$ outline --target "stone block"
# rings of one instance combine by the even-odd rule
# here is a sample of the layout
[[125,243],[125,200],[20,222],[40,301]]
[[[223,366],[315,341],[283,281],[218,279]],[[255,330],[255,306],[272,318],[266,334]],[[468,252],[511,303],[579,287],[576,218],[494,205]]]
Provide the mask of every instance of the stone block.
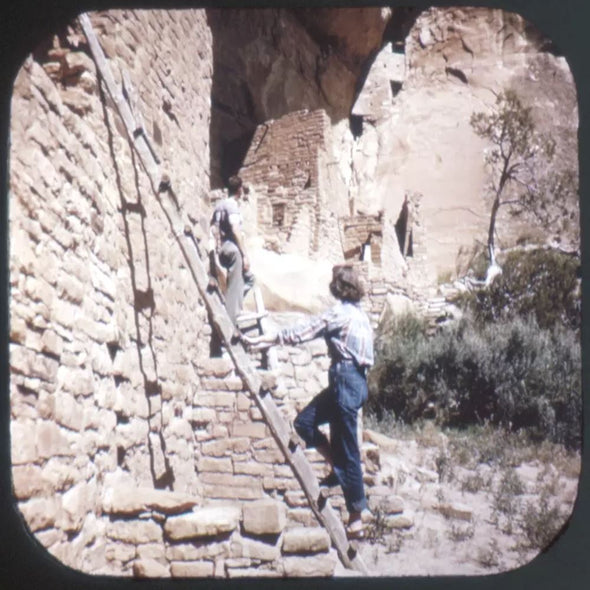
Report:
[[287,491],[284,497],[286,502],[289,507],[297,507],[308,506],[308,502],[306,496],[302,490],[296,490],[292,491]]
[[63,339],[52,330],[48,329],[43,332],[41,339],[41,351],[50,355],[57,357],[61,356],[63,349]]
[[69,275],[62,273],[58,276],[57,287],[57,295],[61,298],[76,304],[81,304],[84,299],[85,293],[85,287],[79,280]]
[[28,328],[25,320],[19,317],[12,316],[10,322],[10,341],[14,343],[24,344],[28,333]]
[[237,407],[238,411],[249,411],[252,404],[250,397],[246,394],[240,392],[237,396]]
[[278,449],[265,449],[261,450],[254,450],[253,454],[256,461],[263,463],[268,463],[273,464],[280,463],[284,463],[285,459],[283,453]]
[[279,571],[268,567],[263,569],[259,566],[254,567],[238,568],[227,568],[226,573],[227,577],[231,579],[238,578],[275,578],[282,575]]
[[93,499],[90,490],[90,486],[84,482],[82,482],[71,488],[64,493],[61,498],[62,502],[62,509],[61,517],[59,522],[60,528],[69,532],[74,532],[79,531],[88,512],[94,507],[90,505]]
[[70,461],[66,462],[60,457],[55,457],[48,460],[42,469],[42,478],[48,485],[52,492],[59,492],[69,489],[80,477],[80,475]]
[[285,530],[283,536],[282,553],[319,553],[329,551],[331,543],[330,538],[326,530],[320,527],[313,528],[301,527]]
[[35,436],[31,436],[31,433],[35,427],[35,423],[29,420],[25,421],[18,421],[12,420],[10,424],[11,452],[11,460],[13,465],[18,465],[32,463],[37,459],[37,454],[35,440]]
[[248,558],[235,558],[229,557],[225,562],[226,569],[233,568],[246,568],[252,566],[252,560]]
[[134,544],[110,541],[106,546],[105,551],[105,559],[109,562],[114,562],[116,567],[120,572],[120,564],[126,563],[135,558],[136,552],[136,547]]
[[239,507],[229,505],[227,506],[221,506],[200,508],[189,514],[185,514],[178,516],[169,517],[165,522],[164,530],[168,538],[174,541],[204,537],[215,536],[233,531],[238,527],[240,515]]
[[253,405],[250,409],[248,418],[253,421],[259,421],[264,420],[263,414],[262,413],[260,409],[254,406]]
[[215,421],[217,414],[215,410],[210,408],[193,408],[192,413],[191,422],[195,424],[204,425],[208,424]]
[[46,494],[51,492],[48,483],[42,478],[42,469],[38,466],[29,464],[20,466],[15,464],[12,469],[12,478],[14,493],[17,500],[25,500],[35,496]]
[[287,556],[282,559],[281,564],[281,569],[285,577],[328,577],[333,575],[336,565],[336,557],[331,553],[325,553],[309,556]]
[[80,74],[85,71],[93,72],[96,69],[93,61],[86,53],[80,52],[72,51],[65,54],[64,59],[65,75]]
[[79,432],[83,429],[84,407],[73,396],[67,393],[61,392],[55,395],[54,416],[57,423],[71,430]]
[[398,514],[403,512],[404,508],[404,504],[403,499],[398,496],[389,496],[373,495],[369,489],[368,506],[371,512],[379,511],[385,514]]
[[179,561],[187,561],[212,560],[227,557],[230,555],[230,548],[229,541],[221,541],[219,542],[213,541],[209,538],[195,539],[189,543],[177,543],[166,546],[165,552],[167,560],[172,562]]
[[232,460],[228,457],[217,458],[207,457],[202,457],[197,462],[197,469],[199,473],[204,472],[231,473],[233,472]]
[[202,454],[219,457],[226,454],[239,453],[243,453],[249,450],[250,446],[250,440],[247,438],[227,438],[222,440],[214,440],[203,443],[202,448]]
[[473,516],[473,512],[470,507],[460,503],[442,503],[435,506],[436,511],[437,510],[447,518],[449,518],[467,521],[471,521]]
[[223,385],[225,390],[235,392],[241,392],[244,388],[244,384],[240,377],[228,377],[223,380]]
[[95,390],[95,384],[92,372],[89,370],[78,368],[74,368],[63,365],[59,367],[58,374],[58,378],[62,389],[76,396],[80,395],[81,396],[86,397],[92,394]]
[[48,421],[44,421],[36,425],[34,433],[29,433],[28,436],[34,436],[36,452],[39,459],[46,459],[60,455],[71,456],[75,454],[65,434],[59,426],[53,422]]
[[302,487],[294,477],[284,478],[272,476],[268,476],[263,478],[263,488],[271,493],[275,491],[285,492],[287,490],[297,490]]
[[286,508],[284,503],[269,499],[262,500],[244,504],[242,510],[243,527],[245,532],[256,535],[271,534],[279,534],[284,528],[286,524]]
[[314,527],[318,525],[318,521],[314,514],[310,508],[294,508],[287,511],[289,512],[287,514],[288,525],[299,525],[305,527]]
[[202,358],[197,361],[197,367],[201,376],[206,377],[212,377],[223,378],[230,374],[233,370],[233,364],[230,358]]
[[412,518],[408,516],[399,514],[387,517],[385,521],[385,527],[393,529],[407,529],[413,527],[414,523]]
[[400,443],[380,433],[367,429],[363,430],[363,440],[372,443],[376,445],[381,449],[388,452],[396,452],[398,449]]
[[137,559],[152,559],[158,562],[164,564],[169,562],[166,558],[166,549],[164,544],[156,543],[147,543],[144,545],[139,545],[137,548]]
[[234,473],[237,474],[264,476],[268,477],[273,475],[273,471],[272,466],[266,464],[262,464],[254,462],[248,459],[241,461],[236,461],[234,457]]
[[133,562],[132,568],[133,576],[139,578],[156,578],[169,577],[171,573],[169,567],[153,559],[145,558],[143,559],[138,559]]
[[55,527],[59,519],[61,511],[61,503],[59,497],[55,496],[51,497],[37,498],[32,499],[27,502],[19,503],[18,507],[30,529],[33,532],[51,527]]
[[261,485],[260,478],[247,475],[236,475],[229,473],[204,472],[200,476],[200,480],[204,486],[218,486],[219,489],[214,497],[220,498],[227,497],[236,497],[232,495],[228,496],[224,495],[232,491],[243,490],[251,490],[255,495],[248,494],[245,498],[257,497],[257,493],[261,491]]
[[231,556],[234,558],[244,558],[263,561],[274,561],[280,557],[280,549],[278,545],[252,539],[244,538],[237,538],[231,542]]
[[172,577],[195,578],[214,577],[215,565],[213,561],[193,561],[191,562],[172,562],[170,565],[170,573]]
[[[209,381],[203,380],[201,384],[204,390],[207,390],[214,393],[203,393],[198,395],[194,400],[193,404],[204,407],[215,408],[233,408],[236,401],[236,395],[228,392],[227,394],[225,384],[217,382],[215,384]],[[214,389],[215,386],[218,389]]]
[[265,438],[268,434],[267,426],[262,422],[248,422],[244,423],[238,422],[234,422],[230,429],[231,435],[235,437],[246,437],[258,439]]
[[57,361],[47,356],[13,343],[10,346],[10,360],[11,370],[29,377],[36,377],[49,382],[55,381],[59,365]]
[[379,471],[381,466],[380,451],[378,446],[371,443],[364,443],[361,448],[362,458],[366,471],[371,473],[375,473]]
[[162,528],[158,524],[151,520],[140,520],[130,521],[116,520],[108,523],[106,533],[108,538],[136,545],[163,541]]
[[291,361],[295,368],[297,374],[297,367],[306,367],[310,365],[312,361],[312,356],[309,350],[304,349],[306,348],[299,349],[295,349],[291,356]]
[[202,501],[198,498],[178,492],[140,487],[132,487],[125,484],[106,489],[103,499],[103,511],[108,514],[117,515],[137,515],[143,512],[155,511],[164,514],[176,514],[191,510]]
[[232,411],[219,411],[217,415],[217,420],[221,423],[230,425],[229,424],[233,422],[236,417],[235,413]]

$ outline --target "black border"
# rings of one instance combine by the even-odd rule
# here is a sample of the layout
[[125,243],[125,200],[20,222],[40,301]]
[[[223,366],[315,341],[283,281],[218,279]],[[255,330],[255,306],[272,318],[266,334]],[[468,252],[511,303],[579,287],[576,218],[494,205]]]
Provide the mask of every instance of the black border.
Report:
[[390,2],[351,0],[310,2],[287,0],[266,1],[244,0],[198,1],[142,0],[9,0],[0,7],[0,275],[2,282],[0,296],[0,587],[14,590],[34,588],[51,589],[77,588],[92,589],[107,588],[117,590],[130,588],[188,590],[211,588],[296,588],[300,586],[328,588],[355,588],[360,584],[376,588],[390,588],[414,590],[450,588],[458,590],[517,589],[582,589],[590,587],[590,494],[588,472],[588,349],[588,329],[582,321],[584,434],[579,494],[569,526],[553,546],[524,567],[504,573],[481,576],[372,578],[338,578],[333,580],[303,579],[200,580],[194,579],[134,580],[126,578],[87,575],[65,567],[51,556],[29,533],[23,522],[11,492],[10,418],[8,355],[9,285],[8,262],[8,171],[10,104],[13,81],[27,54],[32,51],[36,43],[81,12],[121,8],[178,8],[220,6],[239,8],[249,7],[410,6],[425,8],[432,6],[478,6],[503,9],[518,13],[552,40],[563,53],[574,76],[578,94],[579,118],[580,212],[582,231],[583,321],[588,307],[588,296],[586,288],[588,243],[587,235],[590,169],[588,165],[590,72],[590,4],[585,0],[524,0],[452,1],[394,0]]

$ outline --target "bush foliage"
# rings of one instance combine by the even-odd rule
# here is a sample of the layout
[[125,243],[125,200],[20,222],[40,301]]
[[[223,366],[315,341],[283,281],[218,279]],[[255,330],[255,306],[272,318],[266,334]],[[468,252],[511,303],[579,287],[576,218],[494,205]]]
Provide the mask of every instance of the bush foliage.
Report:
[[423,418],[432,418],[442,426],[462,427],[474,424],[493,424],[517,431],[525,430],[533,440],[548,440],[579,449],[581,433],[581,349],[578,334],[558,323],[550,328],[541,328],[534,316],[484,322],[475,321],[467,314],[462,320],[432,336],[428,337],[420,321],[410,316],[400,317],[381,330],[376,342],[377,362],[370,375],[370,393],[367,411],[378,419],[393,411],[395,418],[408,424]]
[[471,310],[476,320],[482,322],[491,322],[501,320],[509,320],[517,316],[533,316],[541,328],[550,328],[558,324],[577,330],[580,326],[581,318],[579,286],[580,263],[578,258],[555,250],[545,249],[519,250],[508,253],[502,265],[502,273],[489,287],[462,297],[460,303]]

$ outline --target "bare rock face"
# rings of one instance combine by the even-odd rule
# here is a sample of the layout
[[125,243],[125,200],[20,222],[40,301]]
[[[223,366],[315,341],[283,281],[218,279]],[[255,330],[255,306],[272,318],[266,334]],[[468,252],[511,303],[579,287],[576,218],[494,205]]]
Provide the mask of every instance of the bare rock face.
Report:
[[[516,90],[526,106],[531,106],[539,129],[550,133],[558,143],[558,152],[576,168],[577,156],[577,111],[575,86],[565,59],[548,52],[552,44],[518,15],[484,8],[433,8],[420,14],[406,38],[404,55],[395,46],[385,45],[373,63],[352,112],[362,118],[362,128],[353,144],[353,175],[358,181],[356,200],[358,207],[369,212],[384,209],[394,219],[408,195],[420,195],[420,211],[414,210],[414,222],[421,228],[420,261],[415,257],[411,265],[415,274],[419,266],[422,285],[436,285],[439,276],[458,271],[478,239],[485,239],[490,204],[485,197],[486,172],[483,165],[484,142],[474,134],[469,121],[473,113],[490,109],[497,93],[509,88]],[[549,238],[563,243],[576,242],[576,231],[568,236],[557,230],[549,237],[527,219],[517,224],[502,211],[498,240],[503,247],[510,247],[524,237],[544,241]],[[395,59],[404,59],[405,68],[394,68]]]
[[367,59],[380,48],[383,31],[388,21],[389,13],[387,9],[372,8],[354,9],[339,10],[302,9],[293,11],[284,9],[208,10],[207,15],[214,42],[214,72],[212,94],[212,144],[213,183],[220,187],[228,175],[235,172],[241,163],[257,125],[301,109],[324,109],[333,121],[348,117],[360,72]]
[[381,47],[384,30],[391,16],[391,8],[383,8],[367,8],[319,9],[315,8],[295,9],[294,11],[312,37],[324,48],[324,52],[333,55],[345,64],[350,71],[359,74],[366,62],[368,57],[372,55]]

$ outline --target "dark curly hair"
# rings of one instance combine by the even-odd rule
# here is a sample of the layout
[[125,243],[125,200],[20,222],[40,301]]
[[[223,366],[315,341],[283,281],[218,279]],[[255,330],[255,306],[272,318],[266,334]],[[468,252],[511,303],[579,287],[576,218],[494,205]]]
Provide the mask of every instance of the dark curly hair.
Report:
[[333,276],[330,285],[330,290],[333,296],[342,301],[356,302],[360,301],[365,294],[365,291],[361,280],[359,276],[352,266],[346,265],[337,265],[332,268]]

